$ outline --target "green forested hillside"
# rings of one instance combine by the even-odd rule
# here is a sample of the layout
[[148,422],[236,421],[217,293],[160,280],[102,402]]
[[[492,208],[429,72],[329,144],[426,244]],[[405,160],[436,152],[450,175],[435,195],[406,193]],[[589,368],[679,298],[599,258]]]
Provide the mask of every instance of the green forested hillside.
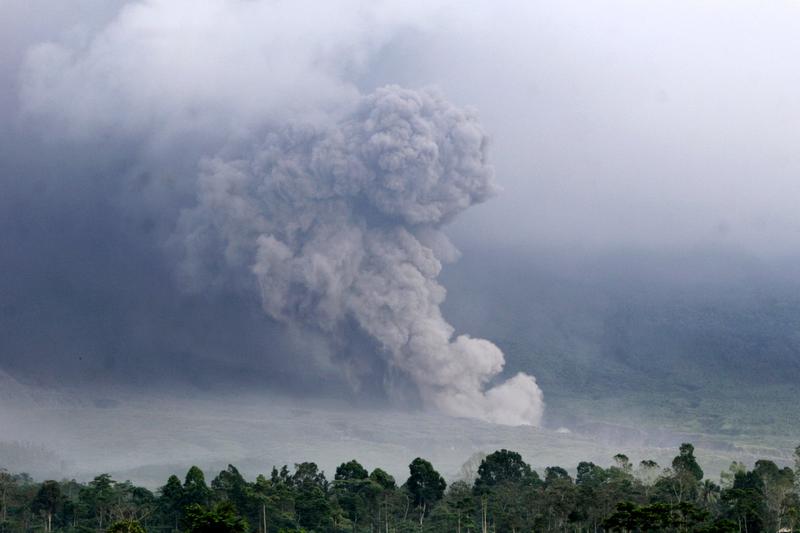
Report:
[[536,254],[495,251],[491,253],[469,250],[457,263],[446,266],[443,278],[449,292],[444,313],[459,329],[494,340],[506,353],[509,371],[522,370],[535,374],[544,391],[551,419],[594,418],[623,422],[630,418],[645,418],[655,425],[666,423],[683,430],[734,435],[741,433],[787,435],[800,429],[800,416],[793,407],[800,389],[800,278],[777,277],[769,266],[749,258],[729,254],[677,255],[620,254],[616,257],[546,253]]

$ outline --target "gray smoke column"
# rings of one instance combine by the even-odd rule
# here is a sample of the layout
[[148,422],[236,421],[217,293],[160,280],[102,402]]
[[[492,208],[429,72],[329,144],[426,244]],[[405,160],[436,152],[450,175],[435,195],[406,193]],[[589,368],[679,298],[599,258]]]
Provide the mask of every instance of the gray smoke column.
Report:
[[439,309],[447,291],[436,281],[444,262],[458,253],[439,228],[460,212],[493,196],[493,171],[486,161],[487,138],[472,113],[452,106],[436,92],[386,87],[361,98],[349,115],[326,127],[292,126],[266,134],[262,142],[239,153],[204,160],[199,178],[197,206],[183,212],[175,239],[184,249],[183,272],[197,285],[211,284],[218,277],[254,276],[259,287],[264,311],[271,317],[290,325],[317,330],[332,338],[346,338],[343,329],[353,324],[374,341],[389,367],[411,378],[425,403],[450,414],[510,425],[539,425],[543,409],[542,394],[533,377],[520,373],[503,383],[490,386],[505,364],[500,348],[486,340],[455,334]]

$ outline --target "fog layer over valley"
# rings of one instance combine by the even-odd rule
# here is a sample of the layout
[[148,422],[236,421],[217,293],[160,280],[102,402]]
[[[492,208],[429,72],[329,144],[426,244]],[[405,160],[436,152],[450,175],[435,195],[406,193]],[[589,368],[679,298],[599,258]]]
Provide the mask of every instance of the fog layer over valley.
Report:
[[18,410],[5,406],[0,416],[6,435],[15,439],[0,442],[0,453],[6,469],[29,472],[38,478],[62,478],[91,479],[100,471],[152,487],[160,486],[167,475],[184,472],[193,464],[211,473],[233,463],[248,477],[269,473],[273,466],[314,460],[328,474],[357,451],[362,464],[380,466],[401,480],[407,473],[407,464],[415,457],[425,455],[450,482],[474,474],[474,458],[511,444],[537,469],[560,464],[572,472],[578,459],[609,466],[615,454],[624,452],[634,461],[649,459],[667,466],[677,443],[690,439],[697,443],[697,457],[712,479],[734,460],[750,463],[767,457],[780,464],[790,462],[790,439],[772,439],[766,446],[742,437],[737,447],[722,439],[701,434],[598,423],[571,431],[564,429],[501,426],[437,414],[384,409],[357,408],[337,402],[300,401],[284,397],[208,395],[177,398],[173,396],[123,397],[71,397],[63,394],[54,402],[41,401]]

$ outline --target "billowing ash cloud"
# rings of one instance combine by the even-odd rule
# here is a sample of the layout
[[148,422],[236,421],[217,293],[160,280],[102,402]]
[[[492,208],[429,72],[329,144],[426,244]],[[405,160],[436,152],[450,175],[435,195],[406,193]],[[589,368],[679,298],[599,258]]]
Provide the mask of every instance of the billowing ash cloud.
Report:
[[[91,379],[148,368],[140,373],[181,374],[191,367],[202,384],[227,363],[238,375],[260,372],[301,389],[345,383],[364,396],[385,390],[386,397],[425,403],[448,413],[508,424],[539,424],[542,410],[541,393],[532,377],[520,374],[498,385],[505,358],[490,341],[457,334],[440,313],[446,290],[437,280],[443,263],[458,254],[440,228],[460,213],[494,194],[493,172],[486,159],[486,137],[473,114],[448,104],[438,93],[387,87],[363,96],[381,84],[361,85],[365,69],[394,38],[425,27],[441,17],[439,1],[410,6],[406,2],[325,4],[311,2],[146,0],[121,3],[116,15],[106,14],[95,24],[48,31],[49,39],[33,38],[17,61],[17,127],[38,142],[24,162],[7,165],[9,177],[24,166],[21,177],[0,182],[14,210],[1,234],[10,249],[27,250],[9,261],[10,281],[0,281],[0,290],[15,296],[8,312],[21,324],[55,324],[53,336],[34,355]],[[6,321],[19,355],[0,362],[0,366],[26,368],[28,340]],[[55,310],[53,319],[36,319],[39,309]],[[8,138],[24,138],[9,128]]]
[[[268,135],[238,158],[227,155],[205,160],[198,182],[198,205],[184,212],[174,239],[186,249],[182,272],[197,290],[226,278],[256,276],[264,311],[281,322],[322,331],[334,339],[342,339],[351,324],[376,342],[377,351],[387,358],[388,366],[412,378],[424,400],[450,414],[507,424],[538,424],[542,414],[542,395],[533,377],[522,374],[485,391],[487,385],[504,367],[503,353],[490,341],[455,334],[439,310],[446,291],[437,281],[443,262],[457,253],[439,227],[467,208],[490,197],[494,191],[493,172],[486,159],[487,138],[473,115],[450,104],[435,92],[386,87],[362,98],[353,112],[335,125],[322,128],[291,126]],[[349,350],[345,338],[340,349]]]

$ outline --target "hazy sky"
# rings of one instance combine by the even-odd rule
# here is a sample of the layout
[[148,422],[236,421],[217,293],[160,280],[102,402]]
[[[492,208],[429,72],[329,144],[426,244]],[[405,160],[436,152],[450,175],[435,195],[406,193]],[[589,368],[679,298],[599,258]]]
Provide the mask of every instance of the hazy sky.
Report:
[[[175,232],[181,213],[198,203],[197,176],[206,157],[235,158],[250,141],[288,123],[324,128],[350,114],[363,96],[388,83],[413,88],[436,86],[455,105],[473,107],[490,139],[488,157],[503,192],[458,216],[447,230],[457,244],[538,249],[544,245],[606,250],[622,247],[655,250],[732,248],[767,257],[795,254],[800,244],[800,150],[800,107],[796,94],[800,79],[800,4],[794,2],[670,1],[528,2],[310,2],[150,0],[141,2],[6,0],[0,7],[0,257],[5,347],[0,367],[56,372],[36,362],[56,342],[70,372],[93,379],[115,373],[147,381],[147,353],[158,353],[181,374],[186,359],[245,378],[253,361],[264,361],[273,375],[302,373],[302,363],[275,355],[299,342],[316,364],[305,378],[313,388],[336,364],[330,346],[310,336],[281,341],[258,314],[259,298],[219,294],[185,295],[176,276]],[[203,383],[203,369],[189,377]]]
[[769,253],[793,253],[800,239],[800,216],[796,206],[800,160],[800,107],[796,95],[800,74],[794,59],[800,51],[800,6],[795,2],[569,2],[500,2],[449,11],[435,31],[408,32],[379,55],[368,80],[439,84],[455,100],[475,105],[494,139],[493,158],[506,194],[469,214],[469,230],[484,233],[487,238],[526,242],[573,243],[595,246],[634,244],[655,248],[713,243]]
[[19,67],[32,46],[49,41],[60,43],[69,60],[36,48],[28,57],[29,77],[22,85],[23,104],[51,120],[44,130],[97,135],[103,128],[135,132],[154,124],[169,130],[198,127],[197,119],[218,132],[221,122],[234,129],[294,107],[306,110],[344,98],[353,89],[393,82],[412,87],[436,84],[455,102],[475,106],[493,139],[491,156],[506,194],[467,215],[454,232],[519,243],[635,244],[651,247],[713,243],[788,254],[800,243],[800,215],[795,207],[798,194],[800,114],[796,93],[800,75],[795,62],[800,50],[800,6],[794,2],[695,2],[691,1],[515,2],[347,2],[343,5],[269,2],[150,2],[117,16],[118,2],[79,1],[67,8],[60,2],[9,0],[2,7],[2,108],[5,116],[19,109]]

